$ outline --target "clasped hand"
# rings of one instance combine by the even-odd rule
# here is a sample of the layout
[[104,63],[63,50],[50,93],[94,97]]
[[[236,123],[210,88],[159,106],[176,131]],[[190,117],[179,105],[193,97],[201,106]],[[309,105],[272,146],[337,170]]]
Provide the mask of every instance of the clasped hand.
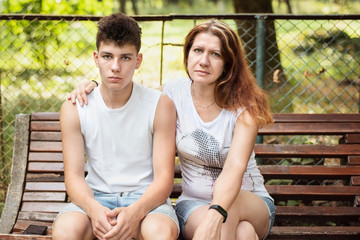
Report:
[[93,232],[96,237],[100,240],[128,240],[134,237],[136,233],[140,221],[134,217],[129,208],[124,207],[120,207],[112,210],[106,208],[98,214],[91,218],[92,222]]

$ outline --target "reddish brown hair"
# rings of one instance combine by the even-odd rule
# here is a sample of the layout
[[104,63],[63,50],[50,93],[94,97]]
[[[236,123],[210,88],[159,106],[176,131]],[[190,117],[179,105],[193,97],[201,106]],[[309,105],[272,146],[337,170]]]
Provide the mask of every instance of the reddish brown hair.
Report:
[[251,115],[262,126],[273,122],[269,107],[266,93],[257,85],[256,80],[250,69],[246,60],[244,51],[240,39],[234,30],[233,30],[225,23],[221,21],[212,19],[201,23],[195,26],[188,34],[185,39],[184,50],[184,62],[187,73],[189,75],[187,67],[189,52],[193,44],[195,37],[200,33],[205,32],[218,37],[221,42],[221,54],[224,60],[224,66],[223,73],[216,82],[215,93],[215,101],[219,106],[228,110],[236,111],[239,108],[243,107],[247,109]]

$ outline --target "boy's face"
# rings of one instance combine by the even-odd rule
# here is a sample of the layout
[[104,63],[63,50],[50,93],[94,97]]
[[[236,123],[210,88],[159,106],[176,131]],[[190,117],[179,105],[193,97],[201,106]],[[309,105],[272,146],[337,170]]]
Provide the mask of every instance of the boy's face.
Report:
[[101,42],[98,51],[94,51],[94,59],[96,64],[99,69],[100,74],[103,84],[108,88],[114,90],[120,90],[127,86],[132,80],[135,70],[139,68],[141,64],[142,60],[142,54],[138,54],[135,46],[130,44],[126,45],[120,47],[112,43]]

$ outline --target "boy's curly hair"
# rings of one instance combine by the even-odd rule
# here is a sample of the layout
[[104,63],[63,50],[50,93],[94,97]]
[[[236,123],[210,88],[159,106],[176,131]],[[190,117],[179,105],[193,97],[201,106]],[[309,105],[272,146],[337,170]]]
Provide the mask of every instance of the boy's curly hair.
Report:
[[98,50],[101,42],[112,43],[118,46],[123,46],[127,44],[135,45],[138,53],[140,51],[141,45],[141,29],[135,20],[131,17],[125,15],[121,13],[115,13],[108,16],[102,17],[98,23],[98,32],[96,38],[96,46]]

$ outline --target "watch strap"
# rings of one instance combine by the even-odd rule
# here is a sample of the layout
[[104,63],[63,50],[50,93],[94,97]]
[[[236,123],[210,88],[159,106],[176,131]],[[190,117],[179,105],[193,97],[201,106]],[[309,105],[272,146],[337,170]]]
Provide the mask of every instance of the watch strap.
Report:
[[228,215],[226,210],[224,209],[219,205],[210,205],[209,209],[214,209],[220,213],[224,218],[223,223],[225,223]]

